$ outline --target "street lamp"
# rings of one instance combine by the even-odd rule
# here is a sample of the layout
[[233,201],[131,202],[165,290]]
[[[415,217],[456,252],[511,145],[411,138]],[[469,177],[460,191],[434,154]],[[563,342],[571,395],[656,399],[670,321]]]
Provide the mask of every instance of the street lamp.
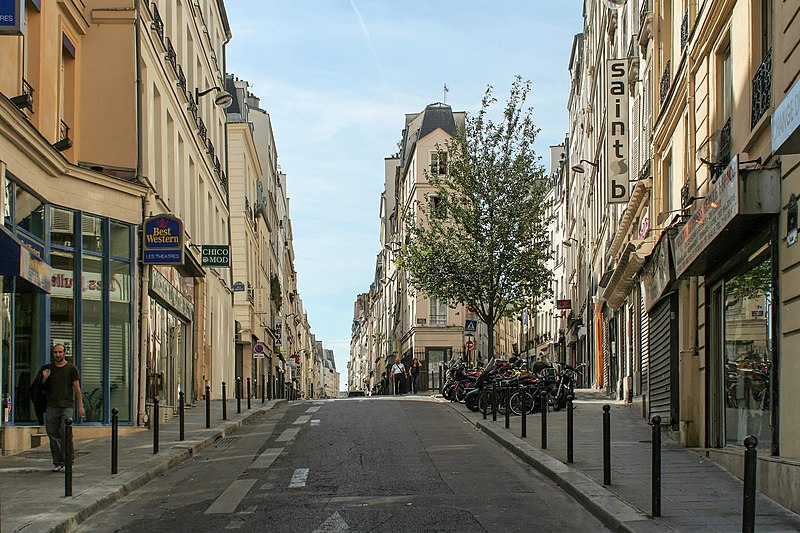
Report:
[[579,163],[571,167],[571,171],[578,173],[584,173],[585,171],[584,167],[580,164],[585,162],[586,163],[596,168],[598,168],[598,164],[594,162],[585,159],[581,159]]
[[221,89],[220,87],[215,86],[200,92],[199,89],[195,88],[195,101],[198,102],[201,97],[206,95],[213,91],[217,91],[214,100],[215,105],[227,109],[233,103],[233,98],[231,94]]

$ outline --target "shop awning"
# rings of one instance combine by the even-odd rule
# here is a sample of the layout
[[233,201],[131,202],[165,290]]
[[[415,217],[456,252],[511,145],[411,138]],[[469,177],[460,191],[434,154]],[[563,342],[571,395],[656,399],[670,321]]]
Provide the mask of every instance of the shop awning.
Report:
[[4,226],[0,225],[0,275],[17,276],[43,292],[50,293],[52,284],[52,269],[48,264],[34,255]]

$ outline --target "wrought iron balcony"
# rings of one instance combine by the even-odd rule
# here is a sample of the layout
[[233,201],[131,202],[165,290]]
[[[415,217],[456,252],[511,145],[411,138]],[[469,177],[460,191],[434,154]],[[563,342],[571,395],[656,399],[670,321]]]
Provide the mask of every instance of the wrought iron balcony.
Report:
[[639,15],[639,44],[643,48],[652,36],[652,0],[642,0]]
[[206,149],[212,161],[214,161],[213,160],[215,156],[215,148],[213,143],[210,138],[207,141],[207,145]]
[[198,134],[202,141],[204,145],[207,140],[207,129],[202,119],[199,115],[197,118]]
[[688,9],[685,9],[683,17],[681,27],[681,50],[684,51],[688,43],[689,33],[689,26]]
[[70,128],[64,121],[65,120],[60,120],[59,136],[59,140],[64,140],[69,138],[69,134]]
[[671,74],[670,70],[671,64],[671,60],[668,60],[665,65],[661,78],[660,83],[660,104],[664,105],[663,104],[669,92],[671,84]]
[[764,59],[752,81],[752,107],[751,128],[755,127],[761,118],[771,105],[771,84],[772,62],[772,48],[767,53]]
[[188,90],[186,94],[188,102],[187,107],[188,110],[192,115],[196,122],[197,120],[197,106],[191,93]]
[[217,175],[220,175],[221,171],[222,171],[220,159],[216,156],[213,157],[214,161],[214,170]]
[[22,94],[10,98],[10,100],[19,110],[28,109],[32,114],[33,110],[33,104],[34,100],[33,95],[34,91],[30,84],[24,79],[22,81]]
[[182,88],[185,93],[186,90],[186,78],[180,64],[177,64],[177,83],[178,87]]
[[151,8],[152,16],[153,20],[151,24],[151,29],[155,30],[159,37],[162,42],[164,41],[164,24],[157,7],[155,3],[151,3]]
[[166,53],[165,58],[168,62],[172,64],[173,68],[177,71],[177,58],[175,50],[169,37],[166,37],[165,40]]
[[52,144],[53,147],[60,152],[67,150],[72,147],[72,141],[69,136],[70,129],[64,120],[60,120],[59,129],[59,140]]

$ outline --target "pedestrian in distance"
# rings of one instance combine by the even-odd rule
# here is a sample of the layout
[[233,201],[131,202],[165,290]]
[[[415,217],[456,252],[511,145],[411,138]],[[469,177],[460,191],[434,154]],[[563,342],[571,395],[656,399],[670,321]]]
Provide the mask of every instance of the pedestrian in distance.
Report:
[[419,389],[419,379],[421,368],[421,364],[420,360],[416,357],[414,357],[409,370],[409,376],[411,384],[411,389],[414,394],[418,393]]
[[392,371],[394,387],[394,394],[397,395],[401,394],[402,385],[402,381],[405,375],[406,371],[405,367],[401,361],[399,357],[397,357],[394,364],[392,366]]
[[79,416],[84,418],[85,414],[80,386],[80,379],[77,367],[66,360],[66,350],[63,344],[57,343],[52,348],[52,362],[42,368],[42,383],[45,389],[46,403],[45,422],[53,463],[53,472],[63,471],[65,466],[65,420],[73,416],[76,401]]

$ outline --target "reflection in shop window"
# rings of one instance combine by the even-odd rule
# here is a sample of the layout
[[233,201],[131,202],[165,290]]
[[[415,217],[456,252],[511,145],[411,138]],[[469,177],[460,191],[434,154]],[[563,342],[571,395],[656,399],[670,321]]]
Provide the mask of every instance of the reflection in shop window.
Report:
[[50,232],[51,244],[71,248],[77,246],[74,235],[74,227],[75,213],[69,210],[55,207],[51,207],[50,214]]
[[69,362],[75,364],[74,354],[75,308],[75,294],[74,253],[65,251],[52,250],[51,255],[52,276],[51,303],[50,308],[51,345],[59,343],[65,346]]
[[15,186],[14,213],[17,225],[38,238],[43,241],[44,239],[44,204],[37,198],[19,186]]
[[762,448],[768,451],[772,436],[771,417],[771,368],[773,359],[772,348],[773,344],[771,317],[772,295],[772,265],[768,249],[763,255],[766,259],[747,271],[725,281],[724,325],[725,369],[726,439],[728,444],[742,444],[745,437],[751,434],[756,436],[760,442],[766,444]]
[[103,360],[103,280],[102,258],[88,255],[83,255],[83,277],[81,287],[83,316],[81,322],[81,357],[80,361],[81,383],[86,414],[85,421],[90,422],[102,422],[104,418],[104,381]]
[[118,408],[120,421],[130,421],[130,355],[131,327],[131,310],[130,305],[132,284],[130,272],[131,268],[130,263],[112,260],[111,264],[110,307],[110,328],[109,333],[110,341],[109,360],[110,372],[111,408]]

